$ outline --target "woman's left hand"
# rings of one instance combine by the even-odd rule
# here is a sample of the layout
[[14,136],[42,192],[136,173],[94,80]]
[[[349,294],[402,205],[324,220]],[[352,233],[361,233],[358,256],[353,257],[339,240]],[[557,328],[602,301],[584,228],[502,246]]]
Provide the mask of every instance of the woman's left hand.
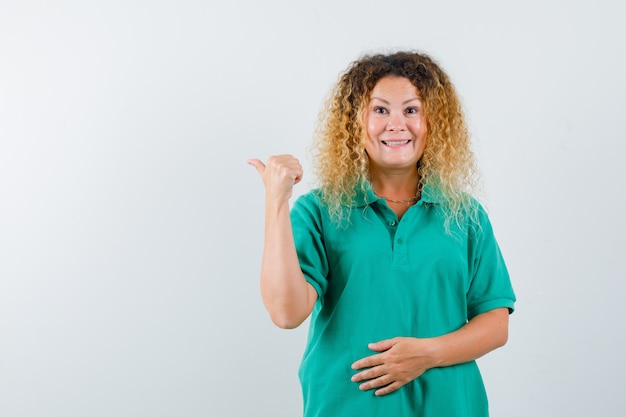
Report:
[[391,339],[369,344],[368,348],[379,353],[361,359],[351,364],[354,370],[365,369],[352,377],[352,382],[362,382],[359,387],[363,391],[377,388],[375,395],[379,396],[388,394],[394,391],[423,374],[427,370],[436,366],[436,359],[431,355],[433,339],[422,339],[406,337],[397,337]]
[[352,369],[357,370],[364,369],[352,377],[353,382],[362,382],[359,386],[361,390],[368,390],[376,388],[375,395],[385,395],[394,391],[423,374],[427,370],[434,367],[443,367],[472,361],[505,344],[508,336],[509,309],[504,307],[491,310],[476,316],[458,330],[438,337],[424,338],[398,337],[369,344],[368,348],[379,353],[363,358],[352,364]]

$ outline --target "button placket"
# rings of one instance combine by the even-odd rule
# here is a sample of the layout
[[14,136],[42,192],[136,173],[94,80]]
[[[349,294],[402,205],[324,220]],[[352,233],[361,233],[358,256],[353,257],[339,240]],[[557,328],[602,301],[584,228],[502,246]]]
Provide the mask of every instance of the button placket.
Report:
[[394,248],[394,263],[399,264],[408,264],[406,237],[404,235],[404,228],[400,227],[396,232]]

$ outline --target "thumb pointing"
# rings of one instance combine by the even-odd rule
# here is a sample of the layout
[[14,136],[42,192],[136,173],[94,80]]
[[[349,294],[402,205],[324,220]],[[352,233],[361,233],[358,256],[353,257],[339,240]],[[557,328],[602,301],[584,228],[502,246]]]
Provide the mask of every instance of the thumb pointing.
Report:
[[252,159],[247,160],[247,163],[252,166],[255,167],[258,172],[258,173],[262,175],[264,172],[266,167],[264,163],[258,159],[256,159],[252,158]]

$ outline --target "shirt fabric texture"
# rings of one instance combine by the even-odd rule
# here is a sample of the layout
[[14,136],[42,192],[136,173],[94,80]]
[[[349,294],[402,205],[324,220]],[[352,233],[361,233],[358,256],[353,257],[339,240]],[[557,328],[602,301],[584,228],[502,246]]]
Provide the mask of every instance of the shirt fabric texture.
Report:
[[314,190],[297,199],[291,211],[292,226],[300,265],[306,279],[317,291],[318,298],[311,317],[308,340],[299,371],[302,386],[305,417],[391,417],[409,416],[432,417],[482,417],[488,415],[488,403],[482,379],[475,361],[452,366],[431,369],[391,394],[376,397],[373,390],[360,392],[359,384],[350,380],[358,371],[350,369],[354,361],[376,353],[368,349],[367,344],[399,336],[423,338],[440,336],[457,330],[473,317],[493,309],[505,307],[513,312],[515,297],[507,270],[485,210],[479,205],[478,224],[450,225],[450,232],[445,232],[441,196],[436,188],[425,188],[421,199],[406,212],[400,220],[383,199],[376,198],[370,187],[366,193],[358,193],[347,221],[341,225],[332,221],[325,205],[321,203],[319,190]]

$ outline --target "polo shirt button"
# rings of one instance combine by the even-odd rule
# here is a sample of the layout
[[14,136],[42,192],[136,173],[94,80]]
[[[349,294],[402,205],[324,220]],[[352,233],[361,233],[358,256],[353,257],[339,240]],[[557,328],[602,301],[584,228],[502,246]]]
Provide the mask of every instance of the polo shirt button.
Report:
[[394,220],[392,220],[388,222],[388,225],[392,227],[396,226],[397,222]]
[[398,244],[403,244],[403,241],[400,237],[397,241]]

